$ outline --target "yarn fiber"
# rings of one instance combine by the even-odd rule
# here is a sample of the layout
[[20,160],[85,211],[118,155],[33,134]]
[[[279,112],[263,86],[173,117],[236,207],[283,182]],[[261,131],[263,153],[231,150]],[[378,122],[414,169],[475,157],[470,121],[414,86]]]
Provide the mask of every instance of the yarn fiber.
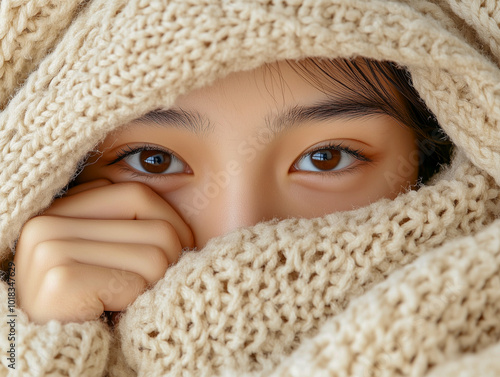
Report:
[[[393,200],[382,199],[364,208],[311,219],[289,219],[264,222],[212,239],[200,252],[186,252],[154,287],[147,291],[126,309],[114,331],[100,320],[66,324],[53,321],[41,326],[30,322],[22,311],[16,308],[18,330],[16,371],[8,367],[6,357],[0,357],[0,375],[39,376],[392,376],[500,376],[500,193],[500,36],[497,1],[348,0],[90,0],[86,1],[10,0],[0,4],[0,257],[8,260],[24,222],[44,210],[73,177],[85,155],[110,132],[155,108],[171,106],[179,95],[207,85],[232,72],[252,69],[277,60],[311,57],[362,57],[393,61],[409,70],[415,87],[455,146],[453,161],[421,188],[403,193]],[[1,325],[0,349],[8,349],[7,326]],[[0,302],[7,303],[7,284],[0,283]],[[0,315],[7,319],[7,305],[0,304]]]

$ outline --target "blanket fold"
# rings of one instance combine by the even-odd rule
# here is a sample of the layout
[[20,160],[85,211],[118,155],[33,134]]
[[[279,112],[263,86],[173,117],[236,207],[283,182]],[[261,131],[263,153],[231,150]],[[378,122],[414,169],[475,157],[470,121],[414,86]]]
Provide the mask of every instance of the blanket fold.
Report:
[[[363,208],[310,219],[292,218],[263,222],[214,238],[201,250],[187,251],[159,280],[124,311],[114,329],[101,320],[64,324],[54,321],[41,325],[33,324],[22,310],[8,311],[8,284],[0,281],[0,376],[104,376],[108,377],[163,376],[332,376],[491,377],[500,375],[500,9],[499,1],[443,0],[66,0],[5,0],[0,2],[0,258],[9,261],[25,221],[43,212],[80,171],[87,155],[111,132],[152,110],[170,107],[179,96],[208,85],[234,72],[250,70],[275,61],[311,58],[357,58],[391,61],[408,71],[413,86],[442,128],[435,139],[450,139],[454,149],[450,165],[443,165],[432,179],[390,200],[383,198]],[[12,350],[9,320],[15,318],[15,370],[6,355]]]

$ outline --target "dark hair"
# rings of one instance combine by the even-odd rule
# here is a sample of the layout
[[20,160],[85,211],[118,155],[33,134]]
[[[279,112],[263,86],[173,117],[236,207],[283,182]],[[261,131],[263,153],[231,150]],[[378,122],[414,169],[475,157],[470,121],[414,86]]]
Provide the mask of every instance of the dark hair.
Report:
[[452,148],[452,143],[439,125],[434,115],[427,107],[413,86],[411,76],[407,70],[389,61],[378,61],[365,58],[350,59],[337,59],[309,58],[298,61],[288,61],[292,68],[320,90],[330,95],[342,95],[352,107],[347,110],[352,115],[365,115],[367,106],[374,113],[386,114],[397,120],[402,125],[410,128],[415,132],[419,155],[419,179],[423,184],[440,169],[441,165],[450,163]]

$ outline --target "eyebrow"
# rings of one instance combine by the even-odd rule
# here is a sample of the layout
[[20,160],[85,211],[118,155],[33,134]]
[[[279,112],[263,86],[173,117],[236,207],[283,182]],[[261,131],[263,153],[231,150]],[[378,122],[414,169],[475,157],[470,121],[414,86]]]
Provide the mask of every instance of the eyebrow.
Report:
[[320,102],[311,106],[294,106],[288,109],[283,110],[277,114],[271,114],[266,117],[266,122],[267,128],[276,134],[295,127],[303,125],[309,121],[323,121],[340,119],[345,120],[353,120],[376,115],[386,114],[390,115],[383,104],[370,101],[363,101],[351,99],[335,99]]
[[204,135],[213,131],[214,126],[213,125],[208,118],[195,111],[188,111],[181,109],[157,109],[147,113],[139,118],[135,119],[132,123],[145,123],[165,127],[170,127],[187,130],[197,134]]
[[[266,127],[275,135],[314,120],[321,121],[337,119],[350,120],[358,119],[364,117],[384,114],[391,115],[385,108],[384,103],[375,103],[372,101],[368,101],[348,99],[331,99],[309,106],[301,106],[297,105],[273,114],[268,114],[265,118]],[[195,111],[189,111],[181,109],[158,109],[152,111],[133,121],[133,123],[145,123],[152,124],[164,127],[170,127],[187,130],[199,135],[204,136],[214,130],[214,125],[207,117]]]

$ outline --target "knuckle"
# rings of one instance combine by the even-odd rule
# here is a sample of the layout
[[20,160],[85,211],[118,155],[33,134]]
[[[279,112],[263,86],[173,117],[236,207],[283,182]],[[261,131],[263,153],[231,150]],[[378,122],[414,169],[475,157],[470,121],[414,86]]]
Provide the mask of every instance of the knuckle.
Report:
[[27,221],[24,225],[21,231],[21,235],[20,238],[26,238],[31,239],[35,236],[39,235],[41,230],[43,230],[45,226],[45,220],[44,216],[36,216]]
[[42,241],[44,236],[50,228],[52,222],[50,217],[46,216],[36,216],[27,221],[24,225],[21,230],[17,245],[16,252],[27,253],[32,253],[35,246]]
[[172,224],[171,225],[168,221],[162,220],[151,220],[150,219],[152,231],[159,236],[162,236],[162,239],[166,241],[168,243],[172,238],[176,238],[176,233],[175,229]]
[[59,265],[49,269],[45,274],[43,281],[43,289],[47,295],[55,295],[51,297],[56,297],[68,288],[73,278],[72,273],[68,267],[64,265]]
[[153,231],[158,239],[162,247],[172,249],[172,248],[181,250],[182,248],[177,232],[173,225],[169,222],[164,220],[151,220],[152,224]]
[[151,274],[155,280],[161,278],[164,274],[169,265],[169,262],[166,254],[160,247],[151,245],[147,245],[145,249],[145,254],[150,261],[151,265]]
[[56,263],[58,256],[58,251],[57,242],[52,240],[47,241],[43,241],[36,244],[33,248],[32,252],[32,256],[33,264],[39,268],[45,265],[49,262]]

